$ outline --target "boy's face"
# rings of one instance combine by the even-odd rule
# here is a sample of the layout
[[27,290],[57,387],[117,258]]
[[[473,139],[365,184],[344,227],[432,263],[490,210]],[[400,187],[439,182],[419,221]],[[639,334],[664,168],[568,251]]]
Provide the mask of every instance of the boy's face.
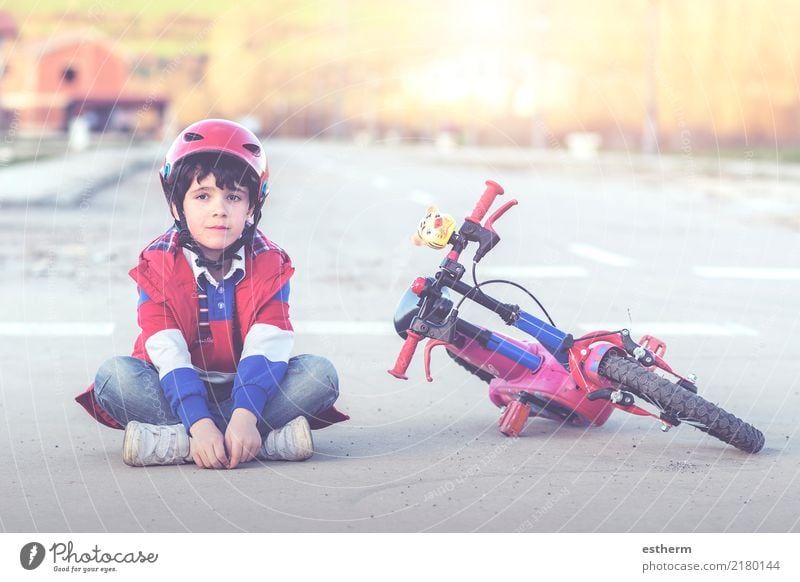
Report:
[[[234,242],[242,235],[247,219],[252,216],[252,209],[249,204],[248,190],[241,185],[234,189],[222,189],[217,186],[214,175],[210,174],[200,180],[196,178],[189,188],[184,199],[183,208],[188,228],[192,236],[208,259],[215,260],[220,256],[222,250]],[[174,202],[172,206],[173,215],[177,217],[177,209]]]

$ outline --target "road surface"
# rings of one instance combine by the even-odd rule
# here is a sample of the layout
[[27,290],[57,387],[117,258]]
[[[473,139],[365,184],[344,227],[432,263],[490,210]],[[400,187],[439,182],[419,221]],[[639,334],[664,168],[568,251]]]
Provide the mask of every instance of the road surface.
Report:
[[[663,165],[619,158],[579,162],[557,155],[529,157],[523,152],[443,153],[427,147],[270,142],[271,191],[263,226],[291,255],[297,269],[291,304],[297,335],[296,350],[329,356],[340,372],[340,406],[353,420],[315,433],[316,455],[306,463],[251,463],[234,471],[203,471],[191,466],[132,469],[121,463],[121,433],[96,424],[73,401],[106,357],[129,354],[136,334],[136,289],[127,274],[141,248],[171,223],[153,168],[129,173],[121,182],[69,203],[7,204],[0,215],[0,334],[3,344],[0,369],[0,529],[7,532],[468,531],[605,532],[784,532],[800,530],[799,362],[800,264],[797,218],[777,197],[754,199],[749,194],[768,179],[751,172],[720,177],[701,173],[685,159]],[[696,373],[702,394],[762,429],[768,442],[761,454],[749,456],[685,425],[665,434],[650,420],[616,412],[604,427],[582,430],[534,419],[519,439],[507,440],[495,429],[499,411],[488,401],[486,385],[461,371],[444,354],[433,352],[433,383],[425,382],[420,361],[413,363],[406,383],[387,375],[402,342],[392,332],[391,316],[398,297],[416,276],[434,273],[442,254],[410,245],[409,236],[431,202],[460,219],[470,211],[487,178],[500,182],[521,203],[496,224],[504,241],[480,263],[478,278],[508,276],[531,288],[562,329],[580,333],[608,325],[661,336],[668,344],[668,360],[679,370]],[[536,307],[519,291],[496,288],[497,295],[536,313]],[[489,322],[476,306],[461,311],[466,319]]]

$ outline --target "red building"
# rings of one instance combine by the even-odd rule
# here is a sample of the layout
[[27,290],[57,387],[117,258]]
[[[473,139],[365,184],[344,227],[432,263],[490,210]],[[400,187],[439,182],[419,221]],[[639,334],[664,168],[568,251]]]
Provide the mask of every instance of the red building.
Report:
[[[9,41],[13,41],[18,36],[18,28],[16,22],[10,13],[0,11],[0,84],[2,80],[6,66],[5,57],[8,50],[4,45]],[[11,120],[11,116],[6,113],[0,105],[0,128],[6,128],[10,126]]]
[[88,121],[92,131],[110,131],[151,133],[158,131],[163,122],[168,101],[165,97],[148,92],[142,82],[135,79],[131,61],[118,50],[110,40],[96,33],[90,31],[61,35],[36,43],[16,43],[13,49],[7,53],[5,74],[0,83],[0,108],[12,112],[20,130],[41,133],[65,131],[75,116],[82,115]]

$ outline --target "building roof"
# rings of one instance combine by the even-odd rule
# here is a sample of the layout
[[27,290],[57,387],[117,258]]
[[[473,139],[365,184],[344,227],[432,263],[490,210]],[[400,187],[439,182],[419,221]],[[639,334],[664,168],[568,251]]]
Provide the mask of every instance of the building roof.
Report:
[[51,52],[73,45],[100,45],[110,52],[127,59],[127,55],[119,45],[102,32],[92,28],[83,28],[83,29],[68,31],[49,36],[43,39],[32,40],[21,45],[20,50],[40,58]]
[[72,103],[79,103],[86,106],[104,106],[127,107],[138,107],[146,104],[155,107],[160,107],[169,104],[169,98],[162,96],[158,96],[139,94],[124,93],[122,94],[94,93],[81,97],[74,96],[71,100]]

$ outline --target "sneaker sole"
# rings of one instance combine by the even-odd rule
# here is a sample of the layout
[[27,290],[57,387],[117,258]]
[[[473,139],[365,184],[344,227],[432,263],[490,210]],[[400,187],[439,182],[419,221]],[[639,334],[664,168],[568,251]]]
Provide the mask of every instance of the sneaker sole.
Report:
[[136,464],[135,459],[137,452],[135,448],[136,439],[133,434],[138,431],[139,422],[135,421],[130,421],[126,427],[124,434],[123,445],[123,460],[125,464],[132,467],[141,466],[141,463]]
[[298,461],[304,461],[311,457],[314,453],[312,433],[308,421],[305,417],[301,416],[294,421],[293,432],[297,437],[297,442],[302,443],[305,449],[309,451],[307,455],[295,460]]

